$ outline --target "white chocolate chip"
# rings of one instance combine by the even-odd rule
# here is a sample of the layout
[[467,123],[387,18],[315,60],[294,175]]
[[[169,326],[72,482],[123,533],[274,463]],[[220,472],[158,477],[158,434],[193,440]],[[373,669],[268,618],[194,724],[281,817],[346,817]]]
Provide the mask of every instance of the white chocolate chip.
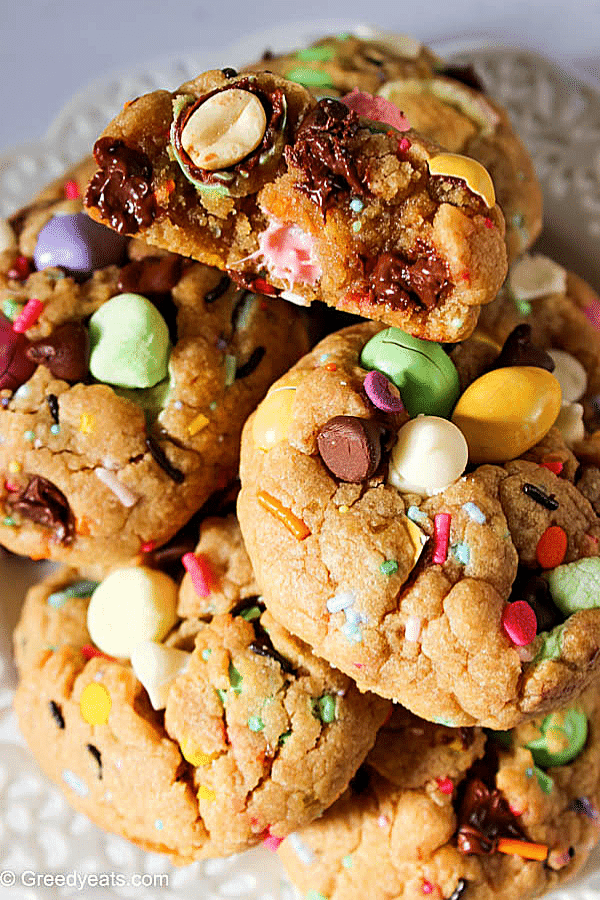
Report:
[[259,146],[265,133],[267,123],[265,111],[258,97],[246,90],[232,88],[215,94],[199,106],[197,110],[191,115],[182,131],[181,140],[183,148],[198,168],[213,171],[222,169],[237,163]]
[[177,586],[173,579],[162,572],[145,567],[127,567],[115,570],[108,575],[94,591],[88,608],[87,625],[93,643],[103,652],[111,656],[129,658],[136,644],[149,640],[162,640],[177,621]]
[[131,654],[131,664],[137,678],[142,684],[149,696],[151,704],[155,710],[164,709],[166,705],[170,686],[177,676],[185,672],[188,666],[192,654],[176,648],[166,647],[154,641],[149,640],[140,643],[133,650]]
[[568,447],[572,447],[576,443],[584,439],[585,435],[585,429],[583,421],[583,407],[580,403],[568,402],[563,402],[558,416],[555,422],[555,427],[560,431],[565,442]]
[[522,301],[535,299],[553,294],[566,293],[566,273],[564,269],[548,257],[537,255],[525,255],[512,266],[509,272],[507,282],[509,290],[514,298]]
[[587,387],[587,373],[582,364],[568,352],[557,349],[551,349],[547,351],[555,363],[555,368],[552,374],[558,380],[561,387],[563,402],[570,402],[577,401],[585,394]]
[[0,253],[6,250],[14,250],[17,246],[17,240],[13,229],[9,222],[5,219],[0,219]]
[[420,415],[403,425],[398,432],[397,439],[391,453],[388,481],[403,492],[413,492],[423,495],[432,495],[443,490],[460,477],[467,464],[468,458],[468,448],[466,440],[459,428],[449,421],[440,417]]

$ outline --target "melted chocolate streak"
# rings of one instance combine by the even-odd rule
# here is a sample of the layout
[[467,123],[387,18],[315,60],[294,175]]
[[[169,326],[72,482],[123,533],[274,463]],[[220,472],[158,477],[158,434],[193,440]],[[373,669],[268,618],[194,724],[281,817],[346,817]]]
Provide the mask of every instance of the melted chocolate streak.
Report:
[[185,480],[185,476],[183,472],[172,464],[170,462],[164,451],[156,441],[151,436],[147,436],[145,440],[146,447],[159,467],[177,484],[181,484]]
[[[260,618],[251,622],[255,633],[255,639],[249,646],[251,651],[260,656],[271,658],[279,664],[284,672],[294,675],[295,671],[291,663],[281,654],[275,649],[268,633],[260,624]],[[258,606],[261,610],[265,609],[259,601],[258,595],[246,599],[237,604],[231,612],[232,617],[237,616],[254,606]]]
[[85,205],[89,207],[97,207],[103,218],[120,234],[134,234],[142,228],[148,228],[154,220],[157,209],[155,197],[152,188],[152,166],[148,157],[142,151],[126,146],[122,140],[105,137],[98,140],[94,147],[94,154],[99,170],[90,181],[85,198]]

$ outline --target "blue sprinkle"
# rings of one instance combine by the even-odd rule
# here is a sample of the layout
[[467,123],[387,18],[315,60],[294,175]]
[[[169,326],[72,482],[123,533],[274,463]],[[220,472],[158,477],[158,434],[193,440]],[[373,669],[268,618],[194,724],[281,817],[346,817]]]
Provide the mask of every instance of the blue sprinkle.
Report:
[[416,523],[423,523],[429,521],[427,514],[422,511],[417,507],[412,504],[408,509],[406,514],[408,518],[412,521]]
[[80,796],[84,797],[88,795],[89,791],[88,787],[83,780],[70,770],[66,769],[62,771],[62,778],[69,787]]
[[164,826],[163,820],[157,819],[154,824],[156,829],[158,830],[162,830]]
[[453,721],[439,716],[435,716],[433,720],[436,724],[442,725],[446,727],[452,727],[450,728],[456,727]]
[[467,544],[463,542],[459,542],[451,545],[451,551],[456,559],[461,563],[466,566],[470,560],[470,550]]
[[360,213],[364,208],[364,203],[360,198],[355,198],[350,201],[350,209],[356,213]]
[[292,833],[288,838],[288,842],[292,847],[299,859],[306,865],[312,865],[315,861],[315,855],[311,848],[304,843],[297,833]]
[[469,515],[469,517],[480,524],[484,524],[486,521],[486,516],[476,504],[470,501],[462,505],[462,509]]
[[330,354],[328,353],[322,353],[319,358],[319,362],[322,364],[326,362],[329,357]]
[[54,435],[58,435],[60,432],[60,425],[58,424],[53,424],[50,428],[50,432]]

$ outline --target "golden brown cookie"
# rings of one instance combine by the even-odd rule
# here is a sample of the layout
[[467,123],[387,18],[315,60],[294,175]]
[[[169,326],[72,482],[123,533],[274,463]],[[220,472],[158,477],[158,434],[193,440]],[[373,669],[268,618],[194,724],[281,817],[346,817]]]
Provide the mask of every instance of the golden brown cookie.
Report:
[[[315,657],[305,643],[291,636],[266,613],[258,595],[249,596],[248,561],[243,562],[238,528],[233,517],[205,522],[197,551],[183,556],[188,570],[176,610],[177,584],[158,569],[128,567],[114,570],[100,585],[82,579],[76,570],[63,568],[29,591],[14,641],[20,680],[15,702],[21,730],[45,773],[61,786],[71,804],[102,826],[148,849],[168,853],[178,863],[238,852],[266,840],[271,847],[296,828],[320,815],[344,790],[375,740],[376,732],[388,714],[390,704],[372,695],[360,693],[352,681]],[[209,549],[220,530],[218,549],[214,556]],[[185,594],[191,588],[197,595],[196,605]],[[213,617],[206,611],[213,605],[222,611]]]
[[579,870],[599,838],[600,770],[600,706],[597,686],[582,696],[576,706],[499,736],[476,729],[451,729],[433,725],[398,709],[380,732],[377,743],[346,794],[317,822],[286,839],[279,852],[288,874],[303,896],[315,900],[422,900],[423,895],[452,900],[507,900],[517,895],[520,900],[530,900],[568,880]]
[[0,254],[0,322],[3,359],[0,369],[0,542],[17,553],[85,565],[121,562],[145,548],[163,544],[217,491],[236,476],[242,424],[272,382],[309,347],[304,313],[280,300],[274,302],[240,288],[219,271],[120,236],[92,221],[82,210],[81,198],[65,199],[65,185],[78,188],[73,176],[85,180],[91,167],[88,160],[11,220],[19,245]]
[[132,101],[106,128],[93,150],[99,167],[85,194],[91,216],[123,234],[137,234],[150,243],[222,268],[244,286],[306,305],[318,298],[339,309],[391,323],[428,339],[452,341],[466,337],[475,327],[479,307],[493,299],[506,273],[504,224],[487,171],[479,163],[461,155],[448,158],[438,145],[410,130],[397,107],[379,97],[376,108],[356,109],[330,97],[317,101],[303,86],[265,72],[239,75],[228,69],[205,73],[172,93],[160,90]]

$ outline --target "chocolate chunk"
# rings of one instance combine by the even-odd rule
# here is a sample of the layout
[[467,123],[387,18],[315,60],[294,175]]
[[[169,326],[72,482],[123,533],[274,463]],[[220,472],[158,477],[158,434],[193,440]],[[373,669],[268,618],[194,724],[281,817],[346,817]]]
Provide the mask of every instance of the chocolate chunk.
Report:
[[98,766],[98,777],[101,781],[102,777],[102,761],[101,754],[97,747],[89,743],[86,745],[87,749],[94,758]]
[[52,716],[56,723],[59,729],[65,729],[65,721],[62,712],[61,708],[54,700],[49,701],[49,705]]
[[469,883],[464,879],[460,879],[457,884],[457,886],[448,900],[460,900],[462,897]]
[[221,71],[224,76],[228,78],[232,78],[237,77],[238,73],[234,68],[228,67],[224,67]]
[[185,476],[183,472],[170,463],[164,451],[152,436],[146,436],[145,445],[151,454],[154,460],[157,464],[175,483],[180,484],[185,480]]
[[494,363],[493,368],[517,366],[533,366],[543,368],[550,372],[554,371],[555,363],[551,356],[543,350],[535,346],[531,340],[531,325],[523,323],[515,327],[505,340],[501,353]]
[[0,390],[7,389],[14,392],[29,379],[35,370],[35,364],[28,358],[27,351],[29,347],[29,342],[26,337],[13,331],[12,321],[0,313]]
[[247,377],[255,371],[262,360],[266,352],[265,347],[259,346],[254,349],[247,361],[237,368],[235,376],[236,380]]
[[152,294],[169,293],[179,281],[182,267],[182,258],[174,253],[155,257],[150,256],[130,262],[121,269],[118,284],[118,290],[122,292],[133,292],[145,295]]
[[352,416],[336,416],[329,420],[321,429],[317,437],[317,442],[320,455],[328,469],[338,478],[343,481],[357,483],[364,481],[376,471],[381,459],[381,441],[382,429],[378,424],[369,420]]
[[446,265],[440,258],[431,253],[418,259],[411,263],[395,252],[386,252],[378,257],[370,273],[369,280],[375,299],[379,302],[383,302],[393,308],[404,308],[416,304],[426,309],[432,309],[442,296],[449,283]]
[[83,381],[87,378],[90,350],[89,334],[87,329],[82,323],[68,322],[58,327],[47,337],[32,344],[26,351],[28,359],[37,365],[41,364],[47,367],[54,377],[73,383]]
[[13,499],[9,500],[10,507],[23,517],[43,526],[52,529],[56,540],[65,545],[72,542],[74,531],[74,523],[70,507],[65,497],[57,487],[46,479],[40,476],[34,476],[25,488]]
[[58,399],[55,394],[49,394],[46,398],[50,414],[55,424],[59,424],[59,408]]
[[206,293],[204,300],[205,304],[211,304],[221,297],[228,289],[231,283],[231,278],[226,274],[221,277],[216,286]]
[[157,209],[152,183],[152,167],[149,159],[144,152],[126,146],[122,140],[105,137],[98,140],[94,147],[94,156],[101,170],[91,178],[86,194],[85,203],[87,207],[97,207],[103,217],[119,234],[134,234],[142,228],[147,228],[153,223]]
[[523,493],[547,510],[553,511],[559,508],[559,503],[552,494],[549,495],[539,487],[530,483],[524,483],[522,487]]
[[441,73],[444,77],[451,78],[479,92],[484,92],[485,88],[480,78],[472,64],[465,65],[451,65],[445,66]]
[[366,179],[359,169],[358,160],[354,157],[353,146],[360,123],[358,116],[340,101],[328,98],[319,101],[317,105],[304,119],[298,131],[294,145],[286,147],[285,156],[288,164],[300,169],[304,175],[304,181],[298,185],[298,189],[307,195],[321,210],[327,210],[340,193],[349,192],[363,196],[369,195]]

